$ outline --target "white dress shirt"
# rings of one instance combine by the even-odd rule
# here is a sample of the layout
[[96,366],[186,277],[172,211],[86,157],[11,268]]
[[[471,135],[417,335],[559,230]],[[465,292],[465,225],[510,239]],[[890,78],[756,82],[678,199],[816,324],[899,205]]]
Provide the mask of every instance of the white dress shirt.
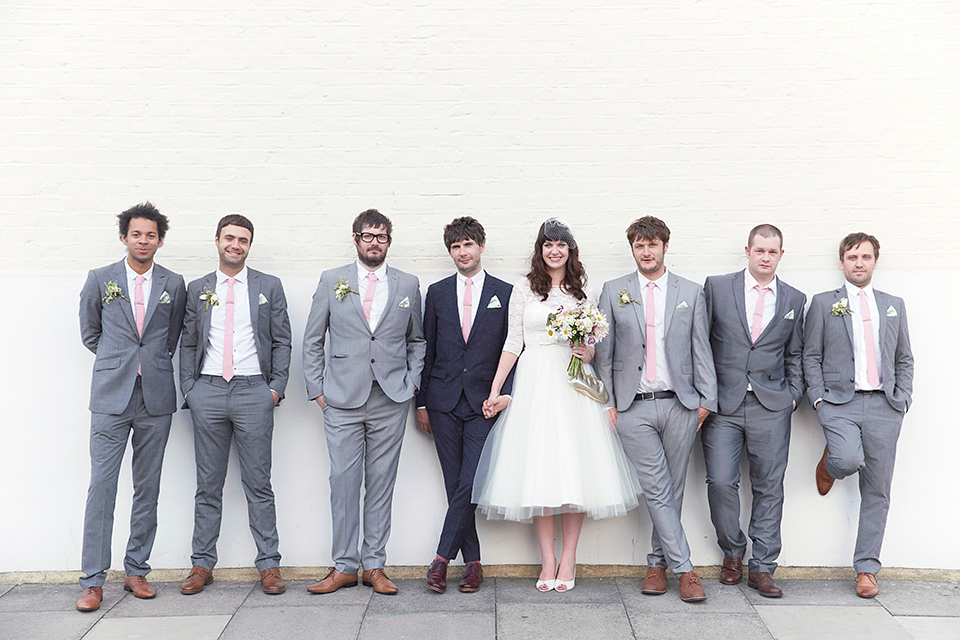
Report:
[[[471,277],[472,282],[471,319],[471,332],[476,317],[483,286],[485,279],[485,271],[481,269],[476,275]],[[458,316],[460,320],[460,326],[463,327],[463,307],[464,295],[466,288],[466,277],[458,271],[456,275],[456,281],[457,285],[456,290],[457,296]]]
[[[646,349],[650,349],[652,345],[656,350],[656,361],[657,367],[656,378],[653,382],[648,380],[646,370],[642,373],[638,391],[645,392],[673,390],[667,365],[664,338],[666,295],[666,289],[668,282],[668,271],[665,271],[660,278],[654,281],[655,339],[652,344],[650,335],[645,336]],[[638,271],[643,312],[641,322],[645,321],[646,315],[646,302],[648,293],[647,284],[652,281]]]
[[[373,272],[377,277],[377,282],[372,303],[370,318],[370,327],[372,331],[375,330],[384,312],[389,295],[388,281],[386,276],[387,270],[386,262],[384,262]],[[371,272],[364,267],[358,260],[356,264],[358,275],[358,288],[361,304],[361,306],[366,297],[367,288],[369,284],[368,275]]]
[[[756,307],[760,294],[754,287],[761,286],[747,269],[744,269],[744,275],[745,311],[748,331],[752,333],[753,321]],[[776,306],[777,286],[778,279],[774,276],[774,279],[764,287],[771,289],[765,294],[761,322],[761,333],[764,331],[774,316]],[[752,384],[748,382],[747,390],[752,392]]]
[[150,296],[152,288],[152,278],[154,267],[153,262],[145,273],[141,274],[136,273],[130,266],[125,258],[124,263],[127,279],[127,286],[124,290],[124,294],[129,300],[131,307],[134,312],[134,318],[136,318],[135,289],[137,277],[142,275],[145,279],[141,286],[143,294],[144,314],[144,318],[146,315],[146,309],[149,304]]
[[[861,289],[855,285],[845,281],[846,293],[851,314],[853,333],[853,346],[855,365],[855,390],[862,391],[878,389],[882,388],[882,375],[878,388],[871,385],[868,380],[866,346],[863,319],[863,315],[860,310],[860,301],[859,294]],[[874,341],[876,357],[878,376],[882,373],[882,360],[879,336],[880,318],[874,292],[872,285],[868,285],[862,289],[866,296],[869,308],[873,334],[869,337]]]
[[[248,271],[245,266],[235,277],[234,288],[233,375],[238,376],[253,376],[262,374],[257,353],[254,333],[251,320],[248,287]],[[206,313],[211,313],[210,329],[201,370],[202,375],[223,376],[223,353],[228,290],[227,275],[218,270],[216,274],[216,294],[220,304],[211,307]]]

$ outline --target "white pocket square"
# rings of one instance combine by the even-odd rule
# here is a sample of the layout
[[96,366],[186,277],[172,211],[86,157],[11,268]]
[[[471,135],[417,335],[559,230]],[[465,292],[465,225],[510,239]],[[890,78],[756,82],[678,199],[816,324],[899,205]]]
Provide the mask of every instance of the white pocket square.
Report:
[[268,299],[261,293],[259,295],[259,305],[267,304],[268,303]]
[[784,319],[791,320],[795,319],[795,313],[793,309],[791,309],[784,317]]
[[502,308],[501,302],[495,294],[491,299],[486,308],[495,309]]
[[683,301],[681,303],[677,305],[676,309],[681,309],[688,308],[687,302]]
[[171,299],[167,291],[163,291],[159,299],[158,303],[161,304],[171,304]]
[[894,317],[898,316],[898,314],[896,310],[893,306],[889,306],[886,312],[887,317]]
[[410,298],[406,297],[404,299],[400,301],[399,305],[399,308],[408,308],[410,305],[409,299]]

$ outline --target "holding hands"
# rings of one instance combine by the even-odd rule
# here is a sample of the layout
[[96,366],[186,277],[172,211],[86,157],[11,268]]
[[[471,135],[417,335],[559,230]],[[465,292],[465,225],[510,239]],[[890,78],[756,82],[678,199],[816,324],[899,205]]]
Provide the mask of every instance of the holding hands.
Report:
[[489,419],[495,416],[509,405],[510,401],[510,396],[491,393],[490,397],[484,401],[482,406],[484,417]]

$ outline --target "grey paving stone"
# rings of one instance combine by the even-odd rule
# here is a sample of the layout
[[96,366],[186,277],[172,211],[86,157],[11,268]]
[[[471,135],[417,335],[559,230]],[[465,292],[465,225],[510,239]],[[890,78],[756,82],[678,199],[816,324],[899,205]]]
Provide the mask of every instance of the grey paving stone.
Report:
[[497,597],[498,604],[509,603],[557,604],[564,603],[584,603],[609,604],[620,601],[620,594],[616,579],[608,578],[600,578],[578,579],[574,589],[568,592],[559,592],[553,591],[542,593],[535,589],[536,579],[497,578]]
[[668,592],[661,595],[646,595],[641,593],[642,579],[636,578],[618,578],[622,600],[631,617],[648,613],[753,613],[753,609],[740,587],[721,585],[718,581],[708,580],[702,581],[707,597],[706,601],[695,603],[683,602],[680,598],[677,579],[671,577],[668,581]]
[[314,584],[316,580],[305,581],[286,581],[286,592],[279,595],[270,595],[264,594],[262,588],[256,583],[243,603],[243,607],[279,607],[302,606],[366,606],[373,593],[372,589],[361,585],[351,588],[342,588],[335,592],[328,594],[312,594],[306,590],[309,585]]
[[663,640],[667,638],[695,638],[699,640],[728,640],[732,638],[739,640],[769,640],[773,638],[758,614],[728,613],[701,613],[650,613],[630,616],[630,621],[636,640]]
[[151,617],[229,615],[235,613],[255,586],[259,587],[258,583],[242,582],[214,582],[199,593],[187,596],[180,593],[180,582],[152,583],[159,593],[154,599],[145,600],[136,598],[129,593],[107,613],[106,617]]
[[920,581],[886,581],[880,576],[880,593],[876,598],[893,616],[960,616],[960,583]]
[[307,607],[294,606],[243,608],[235,614],[227,626],[221,638],[225,640],[260,638],[355,638],[363,619],[365,606],[353,606],[325,605],[327,606]]
[[756,610],[771,633],[778,640],[820,640],[838,638],[846,640],[911,640],[910,636],[898,622],[882,607],[832,606],[768,606],[757,606]]
[[48,640],[52,639],[63,640],[79,640],[92,627],[100,620],[100,616],[93,614],[85,614],[75,611],[43,611],[34,610],[6,613],[0,613],[0,640]]
[[582,640],[586,638],[601,638],[605,640],[632,639],[633,635],[625,610],[621,604],[603,604],[564,602],[545,603],[534,606],[526,603],[497,604],[497,640],[539,640],[547,638],[551,640]]
[[856,584],[854,580],[776,580],[778,584],[785,594],[780,598],[766,598],[762,596],[755,590],[749,588],[745,579],[739,586],[750,603],[754,605],[781,605],[785,606],[802,605],[831,606],[879,606],[877,600],[860,598],[855,593]]
[[0,585],[0,597],[1,597],[6,593],[12,589],[16,585],[10,584],[2,584],[4,585]]
[[78,615],[94,616],[98,617],[106,612],[122,598],[125,594],[120,583],[107,583],[104,587],[101,607],[98,611],[82,614],[76,611],[76,603],[82,594],[82,590],[75,584],[25,584],[17,585],[0,598],[0,612],[58,611],[71,612]]
[[132,638],[139,640],[168,640],[172,638],[188,638],[192,640],[217,640],[230,620],[230,615],[211,615],[207,616],[181,616],[130,618],[103,618],[82,640],[126,640]]
[[[393,640],[448,640],[452,638],[459,640],[487,640],[497,637],[496,618],[492,605],[486,612],[474,611],[437,611],[429,616],[421,612],[396,613],[380,611],[372,605],[363,620],[358,640],[379,640],[386,638]],[[499,638],[508,637],[501,634]]]
[[916,640],[955,640],[960,637],[960,618],[932,617],[895,617],[896,621]]
[[[486,579],[478,592],[465,594],[458,591],[457,586],[458,579],[452,582],[444,594],[439,594],[427,589],[423,580],[401,580],[395,581],[400,592],[395,596],[373,595],[370,601],[370,610],[397,613],[428,612],[433,611],[493,611],[497,600],[498,585],[501,581]],[[365,591],[371,592],[373,590],[365,587]]]

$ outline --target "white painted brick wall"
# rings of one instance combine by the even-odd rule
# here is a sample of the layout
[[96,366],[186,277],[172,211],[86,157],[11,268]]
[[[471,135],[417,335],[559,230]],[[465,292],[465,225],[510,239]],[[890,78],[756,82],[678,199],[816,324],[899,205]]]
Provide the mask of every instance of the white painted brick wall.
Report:
[[[225,213],[246,213],[258,226],[251,265],[285,276],[294,328],[295,352],[290,398],[278,411],[275,472],[285,564],[318,565],[328,561],[325,481],[305,488],[302,474],[324,478],[325,452],[316,412],[310,411],[298,379],[300,338],[315,278],[321,270],[351,259],[348,223],[361,210],[376,206],[395,220],[392,264],[421,275],[424,285],[450,269],[439,231],[455,215],[473,214],[488,227],[487,267],[508,278],[525,271],[535,228],[554,214],[573,223],[593,284],[632,267],[622,230],[639,214],[660,215],[674,231],[667,264],[694,279],[739,268],[747,229],[771,221],[786,232],[785,278],[811,294],[839,284],[835,255],[838,238],[855,229],[875,233],[883,244],[879,285],[907,298],[917,357],[917,401],[904,426],[886,554],[893,565],[960,568],[957,548],[916,550],[914,523],[921,522],[929,540],[954,536],[960,515],[928,519],[941,510],[929,486],[960,492],[956,476],[929,461],[960,446],[956,425],[946,423],[934,403],[956,393],[958,301],[929,302],[944,295],[936,283],[960,279],[960,4],[953,0],[893,0],[697,2],[693,0],[507,0],[489,8],[461,0],[287,2],[282,9],[249,0],[4,0],[0,5],[0,294],[6,313],[0,315],[0,384],[18,395],[4,412],[3,433],[16,433],[0,455],[0,518],[30,525],[0,528],[0,571],[77,568],[86,462],[86,398],[91,360],[76,336],[76,298],[86,270],[120,258],[115,215],[148,198],[170,217],[172,227],[158,260],[191,279],[214,268],[214,224]],[[782,560],[786,564],[848,565],[857,492],[849,481],[831,502],[812,495],[811,474],[823,442],[813,415],[804,409],[795,420]],[[432,444],[410,428],[401,466],[391,563],[426,563],[435,537],[422,523],[439,521],[443,499]],[[188,551],[193,469],[188,413],[177,413],[167,459],[155,566],[185,566]],[[649,524],[645,514],[585,529],[584,562],[642,562]],[[719,562],[702,493],[702,458],[694,453],[685,514],[697,563]],[[252,558],[236,476],[230,475],[221,552],[225,566],[247,566]],[[529,546],[489,545],[490,562],[534,562],[537,554]],[[126,533],[122,490],[115,546],[119,555]],[[51,358],[58,359],[57,385],[49,385]],[[483,525],[485,532],[510,530],[508,525]],[[818,541],[823,529],[838,532],[827,542]]]

